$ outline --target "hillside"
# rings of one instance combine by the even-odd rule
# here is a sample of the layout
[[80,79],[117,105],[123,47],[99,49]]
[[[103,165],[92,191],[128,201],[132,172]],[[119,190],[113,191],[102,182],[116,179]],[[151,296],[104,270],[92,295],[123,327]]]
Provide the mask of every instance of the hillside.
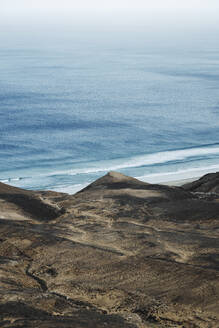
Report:
[[75,195],[46,191],[27,191],[0,183],[0,326],[9,328],[28,327],[56,328],[122,327],[133,328],[156,327],[215,328],[219,326],[219,173],[208,175],[195,182],[179,187],[175,187],[145,183],[116,172],[110,172]]

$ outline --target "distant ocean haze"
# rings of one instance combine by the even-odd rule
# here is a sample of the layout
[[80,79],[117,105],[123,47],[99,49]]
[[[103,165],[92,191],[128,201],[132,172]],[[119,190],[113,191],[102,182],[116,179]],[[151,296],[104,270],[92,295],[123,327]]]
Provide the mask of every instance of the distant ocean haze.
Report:
[[75,42],[72,46],[34,47],[28,48],[27,44],[1,49],[0,57],[0,180],[13,185],[30,189],[48,189],[75,192],[112,169],[151,182],[161,182],[199,176],[209,171],[219,171],[219,93],[218,89],[219,75],[219,55],[217,43],[205,44],[196,49],[191,45],[180,49],[172,48],[169,52],[165,47],[160,49],[146,43],[135,47],[115,46],[112,42],[102,47],[93,45],[86,48],[85,44]]

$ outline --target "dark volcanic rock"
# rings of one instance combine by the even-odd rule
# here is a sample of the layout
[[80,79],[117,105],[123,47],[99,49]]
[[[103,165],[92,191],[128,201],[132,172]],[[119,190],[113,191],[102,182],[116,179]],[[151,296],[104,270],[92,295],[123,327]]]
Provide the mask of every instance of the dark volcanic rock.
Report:
[[38,220],[46,220],[46,221],[54,219],[61,215],[65,212],[64,208],[60,208],[55,204],[48,203],[32,191],[23,190],[18,188],[8,186],[0,182],[0,200],[4,201],[4,204],[2,205],[2,209],[7,206],[7,208],[14,205],[18,207],[18,212],[22,211],[24,215]]
[[[219,327],[219,204],[217,174],[205,176],[191,186],[176,187],[148,184],[112,171],[74,196],[53,192],[31,192],[0,184],[0,327],[41,327],[45,328],[124,327],[186,327],[214,328]],[[214,193],[214,197],[209,197],[209,192]],[[205,186],[206,192],[199,190]]]
[[198,180],[191,183],[188,183],[184,185],[183,186],[184,189],[190,191],[196,192],[213,193],[218,193],[219,195],[219,173],[211,173],[204,176]]

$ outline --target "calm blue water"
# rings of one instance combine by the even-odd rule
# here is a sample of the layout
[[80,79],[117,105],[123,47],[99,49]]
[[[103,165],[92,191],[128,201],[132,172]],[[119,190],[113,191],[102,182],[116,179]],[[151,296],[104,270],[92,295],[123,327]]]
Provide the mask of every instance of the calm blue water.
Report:
[[112,169],[151,182],[160,182],[192,177],[219,170],[219,47],[217,42],[206,45],[202,43],[197,47],[190,46],[169,49],[156,47],[146,43],[128,47],[111,44],[100,46],[82,44],[76,42],[72,45],[52,47],[28,46],[28,43],[14,46],[1,47],[0,60],[0,180],[13,185],[33,189],[47,189],[74,192]]

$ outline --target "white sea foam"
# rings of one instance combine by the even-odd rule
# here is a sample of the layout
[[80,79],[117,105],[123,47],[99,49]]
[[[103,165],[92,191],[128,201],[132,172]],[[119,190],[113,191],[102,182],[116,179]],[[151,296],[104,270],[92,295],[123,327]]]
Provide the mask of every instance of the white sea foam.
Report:
[[[41,177],[49,177],[54,179],[54,187],[49,188],[61,192],[66,192],[72,194],[82,189],[87,186],[89,182],[85,183],[59,186],[56,186],[56,176],[63,175],[70,175],[72,176],[80,174],[86,175],[93,174],[100,176],[109,171],[118,170],[129,168],[133,168],[146,167],[158,164],[157,171],[159,171],[159,164],[169,163],[178,161],[184,163],[189,160],[194,158],[193,167],[182,169],[177,171],[153,173],[136,177],[140,180],[155,183],[160,183],[199,177],[207,173],[219,171],[219,165],[215,165],[200,167],[200,162],[197,166],[198,161],[202,158],[207,159],[211,157],[219,156],[219,146],[203,146],[203,147],[169,151],[148,154],[126,158],[115,159],[107,161],[101,161],[90,163],[83,163],[83,167],[70,170],[64,170],[34,174],[28,177],[14,177],[0,180],[1,182],[18,185],[16,182],[24,179],[25,183],[19,183],[19,187],[33,186],[31,180]],[[83,179],[85,181],[91,181],[91,177]],[[171,170],[170,166],[165,167],[170,170]]]
[[196,178],[200,177],[205,174],[215,172],[219,170],[219,165],[211,165],[213,166],[203,167],[190,168],[188,169],[175,171],[173,172],[168,172],[149,174],[145,175],[136,177],[137,179],[151,183],[171,182],[172,181],[179,180],[183,180],[192,178]]
[[[186,180],[192,178],[198,178],[203,175],[208,173],[215,172],[219,170],[219,165],[211,165],[213,166],[198,168],[193,168],[184,170],[180,170],[172,172],[168,172],[149,174],[142,176],[134,177],[142,181],[145,181],[151,183],[164,183],[176,181],[181,181]],[[53,190],[70,194],[73,194],[81,190],[87,186],[90,182],[89,183],[69,185],[67,186],[62,186],[54,187]]]
[[24,178],[20,177],[17,177],[15,178],[1,179],[0,178],[0,182],[6,183],[9,182],[18,181]]
[[210,156],[215,155],[219,155],[219,146],[215,147],[206,147],[194,148],[179,150],[168,151],[148,154],[126,158],[115,159],[106,161],[101,161],[90,163],[88,163],[87,167],[82,168],[78,168],[67,171],[60,171],[54,172],[48,175],[52,175],[67,174],[71,175],[84,174],[89,174],[123,169],[128,168],[135,168],[139,167],[152,165],[157,164],[162,164],[167,163],[173,161],[184,161],[187,159],[195,157],[201,158]]

